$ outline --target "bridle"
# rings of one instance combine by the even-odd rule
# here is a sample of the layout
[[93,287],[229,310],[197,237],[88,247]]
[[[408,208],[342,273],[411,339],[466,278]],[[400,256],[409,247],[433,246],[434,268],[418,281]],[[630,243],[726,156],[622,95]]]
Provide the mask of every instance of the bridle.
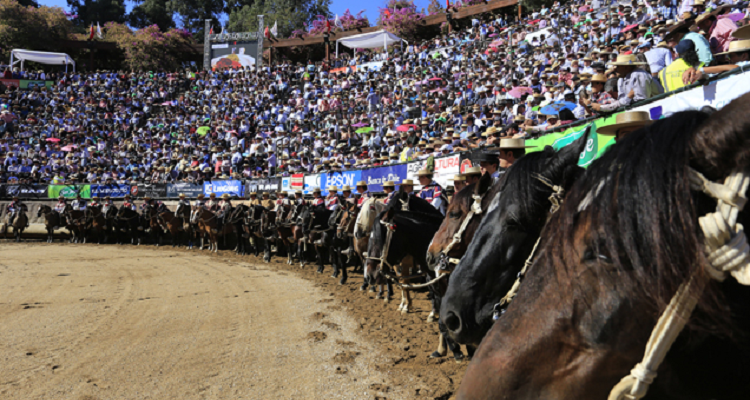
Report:
[[478,215],[482,215],[483,211],[481,205],[483,199],[489,190],[481,195],[471,194],[474,201],[471,206],[470,209],[459,228],[453,236],[451,242],[440,251],[438,265],[438,270],[445,274],[449,274],[451,270],[449,269],[451,265],[458,265],[462,257],[460,258],[453,258],[448,256],[448,254],[454,246],[461,243],[463,234],[465,230],[474,217]]
[[[537,239],[530,253],[510,290],[506,294],[493,308],[493,321],[499,319],[501,315],[505,312],[504,306],[507,306],[515,296],[526,273],[533,261],[536,251],[541,240],[541,234]],[[562,206],[564,194],[564,187],[556,185],[550,180],[544,177],[539,174],[535,174],[534,178],[538,180],[546,186],[552,189],[552,193],[548,199],[551,204],[549,214],[551,215],[557,212]]]

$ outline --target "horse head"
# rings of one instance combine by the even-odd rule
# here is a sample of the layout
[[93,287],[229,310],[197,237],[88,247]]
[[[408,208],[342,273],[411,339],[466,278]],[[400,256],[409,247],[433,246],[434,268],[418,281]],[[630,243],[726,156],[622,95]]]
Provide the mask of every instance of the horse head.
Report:
[[[750,159],[750,95],[744,95],[712,115],[701,111],[680,112],[626,135],[594,162],[570,190],[562,207],[551,219],[539,244],[538,254],[510,306],[485,337],[463,379],[457,398],[490,398],[501,392],[516,399],[557,398],[606,398],[623,376],[644,384],[657,383],[648,394],[656,398],[740,398],[747,394],[747,383],[742,377],[750,373],[747,360],[750,287],[739,285],[731,275],[722,284],[709,284],[700,292],[691,294],[697,301],[693,316],[682,314],[676,319],[689,322],[660,365],[640,364],[653,327],[677,291],[687,280],[707,282],[714,273],[706,253],[705,235],[699,217],[717,210],[717,203],[707,186],[695,184],[696,171],[712,182],[720,182],[733,171],[747,170]],[[736,220],[748,227],[750,212],[740,211]]]
[[45,215],[51,213],[52,209],[50,206],[46,205],[43,204],[42,206],[41,204],[37,212],[37,218],[42,217],[40,216]]
[[531,153],[521,158],[506,172],[496,188],[488,206],[483,209],[483,217],[465,253],[451,275],[451,281],[441,306],[441,317],[454,340],[460,343],[478,345],[485,333],[492,326],[496,306],[506,294],[513,284],[524,263],[531,253],[545,223],[551,207],[550,198],[554,191],[549,182],[560,189],[569,188],[580,168],[576,165],[586,142],[585,136],[557,152],[549,147],[540,152]]
[[369,236],[376,217],[383,209],[385,205],[374,198],[369,198],[364,202],[356,220],[356,224],[354,232],[355,239],[362,239]]

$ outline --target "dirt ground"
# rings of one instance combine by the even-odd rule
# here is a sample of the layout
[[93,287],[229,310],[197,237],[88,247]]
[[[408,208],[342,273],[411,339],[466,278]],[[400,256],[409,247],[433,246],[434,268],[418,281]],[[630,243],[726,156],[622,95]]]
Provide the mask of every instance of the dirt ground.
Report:
[[252,256],[238,256],[226,251],[214,256],[205,252],[147,246],[85,245],[2,242],[0,246],[0,399],[412,399],[450,399],[457,388],[467,364],[456,364],[451,357],[431,360],[427,357],[437,346],[437,325],[424,322],[431,308],[424,292],[418,294],[413,313],[398,314],[399,293],[388,305],[369,292],[360,292],[361,275],[350,275],[350,282],[340,287],[327,266],[325,274],[316,274],[310,264],[305,269],[285,264],[286,258],[275,257],[269,265]]

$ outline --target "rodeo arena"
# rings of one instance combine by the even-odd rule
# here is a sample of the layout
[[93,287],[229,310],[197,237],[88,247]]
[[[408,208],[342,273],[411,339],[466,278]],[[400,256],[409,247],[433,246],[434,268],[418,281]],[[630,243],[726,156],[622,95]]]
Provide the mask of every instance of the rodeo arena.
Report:
[[750,10],[746,1],[688,0],[566,1],[536,10],[514,0],[493,0],[440,14],[448,31],[417,44],[376,28],[325,37],[326,59],[299,63],[261,55],[275,44],[262,30],[244,34],[244,48],[230,48],[238,36],[206,33],[204,65],[177,71],[84,71],[70,55],[15,48],[0,83],[0,399],[696,399],[750,400],[750,249],[742,226],[750,223],[750,211],[745,212],[750,173]]

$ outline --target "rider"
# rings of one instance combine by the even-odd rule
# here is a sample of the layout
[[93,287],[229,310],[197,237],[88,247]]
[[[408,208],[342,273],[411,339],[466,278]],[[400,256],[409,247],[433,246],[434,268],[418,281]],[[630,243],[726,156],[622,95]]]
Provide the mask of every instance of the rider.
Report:
[[82,199],[80,193],[76,194],[76,198],[72,203],[73,210],[84,211],[86,210],[87,204],[86,200]]
[[252,206],[257,206],[261,205],[261,201],[257,198],[257,192],[250,192],[249,197],[250,195],[249,205]]
[[218,204],[218,210],[217,217],[219,224],[218,228],[220,231],[223,227],[223,225],[227,218],[227,216],[231,214],[232,206],[230,199],[230,195],[227,193],[222,194],[222,200]]
[[92,198],[92,202],[87,206],[92,207],[96,207],[101,206],[101,203],[99,203],[99,197],[97,196],[93,196]]
[[465,185],[467,186],[476,183],[478,183],[482,175],[482,171],[481,171],[480,167],[468,167],[463,174],[465,178]]
[[312,207],[313,206],[318,206],[324,204],[325,204],[325,200],[321,197],[321,189],[316,187],[313,191],[313,198],[311,202]]
[[462,174],[456,174],[453,178],[448,180],[452,180],[454,184],[454,197],[456,192],[457,193],[462,189],[467,186],[466,182],[466,178],[467,177]]
[[110,207],[114,205],[114,204],[110,196],[106,196],[103,205],[106,207]]
[[132,202],[132,198],[131,195],[128,194],[124,196],[124,198],[123,207],[128,208],[129,208],[134,211],[137,211],[137,209],[136,205]]
[[286,197],[287,193],[281,190],[280,189],[277,193],[277,199],[275,203],[275,208],[278,212],[280,206],[281,206],[287,201]]
[[271,201],[269,192],[263,192],[262,195],[261,205],[268,210],[272,210],[274,208],[274,204],[272,200]]
[[295,193],[294,203],[298,204],[296,205],[301,205],[305,203],[303,194],[302,190],[296,190]]
[[196,219],[198,215],[200,210],[206,208],[206,202],[204,194],[198,194],[196,200],[194,201],[193,208],[192,210],[190,219],[191,223],[196,223]]
[[367,183],[364,181],[360,181],[356,183],[356,188],[358,195],[359,193],[359,197],[357,200],[357,208],[361,208],[363,203],[370,197],[370,192],[369,194]]
[[58,204],[57,202],[53,210],[61,214],[65,211],[65,210],[68,205],[67,204],[66,198],[62,195],[61,194],[58,198]]
[[[8,205],[8,209],[9,215],[8,225],[12,225],[19,211],[23,209],[25,212],[27,209],[27,205],[22,202],[18,196],[14,196],[12,202]],[[28,219],[27,221],[27,228],[28,226]]]
[[352,195],[352,188],[348,185],[344,185],[342,188],[342,197],[347,201],[353,201],[354,199]]
[[438,183],[433,180],[433,172],[424,169],[417,172],[419,181],[422,186],[422,188],[417,196],[431,203],[443,216],[446,213],[447,203],[443,189]]
[[394,195],[395,193],[395,182],[393,181],[387,181],[383,183],[383,190],[386,194],[386,196],[383,200],[384,205],[385,204],[389,204],[388,203]]
[[219,202],[216,198],[216,194],[212,192],[209,196],[209,200],[205,203],[205,208],[210,211],[214,212],[218,211],[219,207]]
[[180,205],[185,206],[190,206],[190,204],[189,200],[186,199],[186,195],[184,193],[180,193],[179,195],[178,206]]
[[325,205],[328,210],[335,211],[338,207],[338,186],[332,185],[328,187],[329,194],[325,199]]

